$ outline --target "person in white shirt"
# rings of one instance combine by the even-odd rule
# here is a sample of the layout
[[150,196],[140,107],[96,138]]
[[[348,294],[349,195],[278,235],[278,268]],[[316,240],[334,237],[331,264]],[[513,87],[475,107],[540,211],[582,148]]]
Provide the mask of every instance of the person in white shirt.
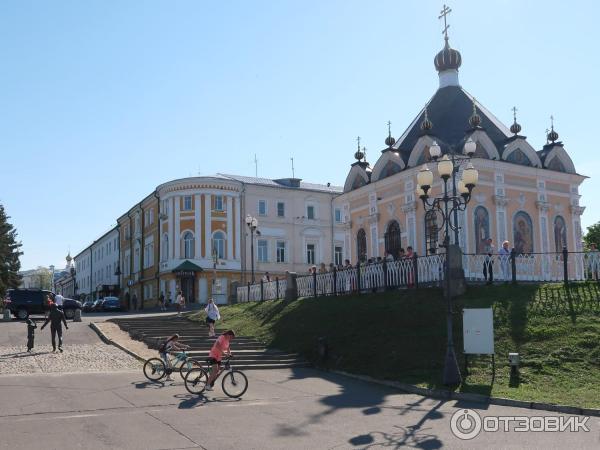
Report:
[[56,296],[55,294],[54,302],[58,307],[62,307],[63,306],[63,302],[64,298],[62,295],[58,294]]
[[216,320],[220,320],[220,315],[219,310],[217,306],[214,302],[213,298],[209,298],[207,306],[205,307],[205,311],[207,314],[206,322],[209,328],[209,337],[215,337],[215,324]]
[[500,261],[501,269],[504,281],[507,282],[511,279],[510,268],[510,258],[511,252],[509,248],[509,241],[504,241],[501,248],[498,251],[498,256]]

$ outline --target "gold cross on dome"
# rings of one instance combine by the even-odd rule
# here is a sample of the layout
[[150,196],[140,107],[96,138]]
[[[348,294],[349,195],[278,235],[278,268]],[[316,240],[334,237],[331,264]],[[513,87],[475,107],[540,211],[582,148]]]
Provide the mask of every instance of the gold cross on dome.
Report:
[[450,25],[447,24],[447,15],[452,11],[448,6],[444,4],[443,8],[439,15],[438,19],[441,19],[443,16],[444,22],[444,27],[443,31],[442,31],[445,36],[445,40],[448,41],[448,34],[447,32]]

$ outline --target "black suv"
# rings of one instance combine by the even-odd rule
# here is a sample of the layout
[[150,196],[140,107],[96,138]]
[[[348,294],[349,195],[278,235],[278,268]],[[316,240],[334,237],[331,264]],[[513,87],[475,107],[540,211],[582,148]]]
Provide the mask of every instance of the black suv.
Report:
[[[55,295],[51,292],[46,290],[32,289],[9,289],[5,300],[7,308],[11,311],[13,315],[20,319],[26,319],[31,314],[44,314],[48,309],[47,298],[48,294],[53,300]],[[64,298],[62,307],[66,318],[71,319],[75,316],[75,311],[81,308],[81,303],[75,300]]]

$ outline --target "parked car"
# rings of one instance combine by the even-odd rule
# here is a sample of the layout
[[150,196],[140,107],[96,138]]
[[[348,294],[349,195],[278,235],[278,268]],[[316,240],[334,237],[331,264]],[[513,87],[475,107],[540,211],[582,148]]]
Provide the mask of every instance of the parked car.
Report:
[[94,303],[94,300],[89,299],[85,301],[82,306],[83,311],[87,312],[92,311],[92,307]]
[[[45,314],[49,307],[47,300],[48,295],[54,301],[54,293],[46,290],[34,289],[9,289],[5,300],[6,306],[14,316],[20,319],[26,319],[32,314]],[[81,303],[75,300],[69,299],[64,299],[62,307],[66,318],[71,319],[75,316],[75,311],[81,308]]]
[[102,310],[105,311],[118,311],[122,310],[121,303],[120,305],[120,300],[116,297],[105,297],[103,300],[102,306]]
[[102,310],[102,305],[103,299],[98,299],[94,301],[91,308],[91,311],[96,312],[98,312]]

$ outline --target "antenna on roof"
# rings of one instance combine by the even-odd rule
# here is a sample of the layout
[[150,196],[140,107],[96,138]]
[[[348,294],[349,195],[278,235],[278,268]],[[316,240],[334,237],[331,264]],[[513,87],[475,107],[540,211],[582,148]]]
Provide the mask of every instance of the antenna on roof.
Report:
[[292,174],[292,178],[295,178],[294,162],[294,158],[292,157],[290,158],[291,162]]
[[258,177],[257,172],[258,165],[258,161],[255,153],[254,157],[255,169],[255,177]]

